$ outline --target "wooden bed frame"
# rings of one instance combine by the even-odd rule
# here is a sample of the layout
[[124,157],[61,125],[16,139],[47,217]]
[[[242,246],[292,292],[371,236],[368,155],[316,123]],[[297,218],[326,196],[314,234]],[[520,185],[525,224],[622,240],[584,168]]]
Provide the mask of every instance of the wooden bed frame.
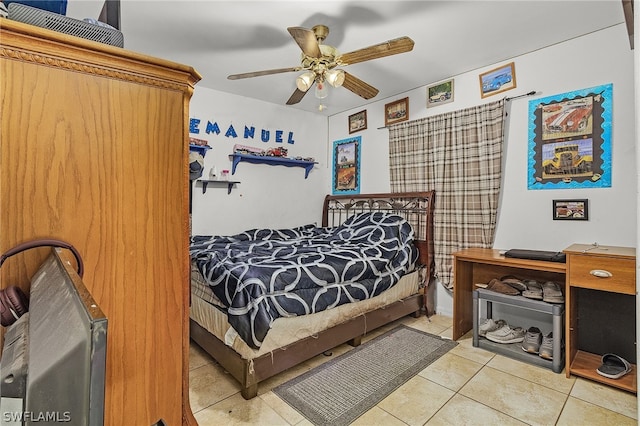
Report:
[[[365,313],[326,330],[260,356],[251,360],[243,359],[240,355],[193,320],[190,320],[190,338],[214,358],[240,383],[242,396],[247,400],[257,396],[258,383],[300,363],[346,342],[354,346],[360,345],[364,330],[370,331],[408,315],[419,316],[426,303],[423,293],[417,293],[381,308]],[[326,196],[323,209],[322,226],[334,226],[355,213],[371,211],[387,211],[396,213],[407,218],[416,232],[416,244],[420,252],[420,264],[427,270],[425,275],[428,284],[433,272],[433,217],[434,191],[398,193]]]

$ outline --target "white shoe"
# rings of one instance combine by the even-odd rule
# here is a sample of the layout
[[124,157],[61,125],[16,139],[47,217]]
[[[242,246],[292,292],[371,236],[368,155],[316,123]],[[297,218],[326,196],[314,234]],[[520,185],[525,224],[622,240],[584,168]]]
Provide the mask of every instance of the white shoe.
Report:
[[487,333],[485,337],[493,342],[505,344],[516,343],[522,342],[524,339],[525,332],[522,327],[518,327],[512,328],[508,325],[504,325],[504,326],[494,331]]
[[485,336],[489,332],[494,331],[506,325],[506,321],[500,319],[496,321],[490,318],[483,321],[478,328],[478,332],[479,336]]

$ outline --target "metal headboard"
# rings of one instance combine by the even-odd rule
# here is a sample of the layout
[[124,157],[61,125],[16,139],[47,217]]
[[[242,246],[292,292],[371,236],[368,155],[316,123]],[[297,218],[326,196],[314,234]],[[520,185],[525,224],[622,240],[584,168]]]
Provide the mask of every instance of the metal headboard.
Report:
[[326,195],[323,208],[322,226],[336,226],[342,223],[349,217],[357,213],[377,211],[383,211],[397,214],[405,218],[412,226],[416,235],[416,245],[420,252],[420,263],[427,268],[427,277],[431,277],[433,270],[433,212],[435,192],[430,190],[425,192],[409,192],[349,195]]

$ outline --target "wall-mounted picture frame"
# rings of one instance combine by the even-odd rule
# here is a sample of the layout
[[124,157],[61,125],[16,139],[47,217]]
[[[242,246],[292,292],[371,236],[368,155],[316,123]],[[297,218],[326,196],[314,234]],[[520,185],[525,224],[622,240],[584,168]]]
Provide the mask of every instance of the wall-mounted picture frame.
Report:
[[454,98],[454,80],[453,79],[446,81],[427,87],[427,108],[442,105],[448,103],[453,102]]
[[589,216],[588,199],[565,199],[561,200],[553,200],[552,207],[553,205],[553,220],[588,220]]
[[350,138],[341,140],[334,141],[333,150],[332,195],[352,194],[360,194],[360,174],[361,168],[360,164],[361,136],[355,136]]
[[512,62],[481,74],[479,76],[481,96],[483,98],[516,88],[516,81],[515,66],[514,62]]
[[368,111],[364,110],[357,113],[353,114],[348,117],[349,131],[350,134],[363,130],[367,129],[367,112]]
[[385,104],[385,127],[394,124],[404,121],[409,120],[409,98],[408,97],[389,103]]
[[529,101],[529,119],[528,190],[550,189],[604,188],[612,186],[612,157],[611,153],[612,129],[612,106],[613,84],[609,84],[558,94]]

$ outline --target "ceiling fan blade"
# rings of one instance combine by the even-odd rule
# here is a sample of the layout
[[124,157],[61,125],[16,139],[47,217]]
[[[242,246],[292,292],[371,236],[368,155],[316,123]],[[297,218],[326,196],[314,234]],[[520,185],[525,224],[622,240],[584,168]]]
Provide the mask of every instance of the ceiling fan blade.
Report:
[[397,54],[407,52],[412,50],[414,46],[414,41],[410,38],[405,36],[391,40],[375,45],[350,52],[344,54],[338,57],[338,61],[340,65],[348,65]]
[[289,27],[288,30],[291,35],[299,46],[304,54],[310,57],[315,58],[319,58],[323,55],[320,50],[319,45],[314,32],[312,30],[301,27]]
[[299,67],[291,67],[289,68],[284,68],[267,70],[237,74],[229,75],[227,78],[231,80],[241,79],[274,74],[289,72],[299,71],[303,68]]
[[296,88],[296,89],[286,103],[287,105],[291,105],[296,104],[301,101],[306,94],[310,89],[305,92],[300,90]]
[[345,72],[345,79],[342,86],[365,99],[370,99],[376,96],[379,92],[379,90],[356,77],[349,73]]

